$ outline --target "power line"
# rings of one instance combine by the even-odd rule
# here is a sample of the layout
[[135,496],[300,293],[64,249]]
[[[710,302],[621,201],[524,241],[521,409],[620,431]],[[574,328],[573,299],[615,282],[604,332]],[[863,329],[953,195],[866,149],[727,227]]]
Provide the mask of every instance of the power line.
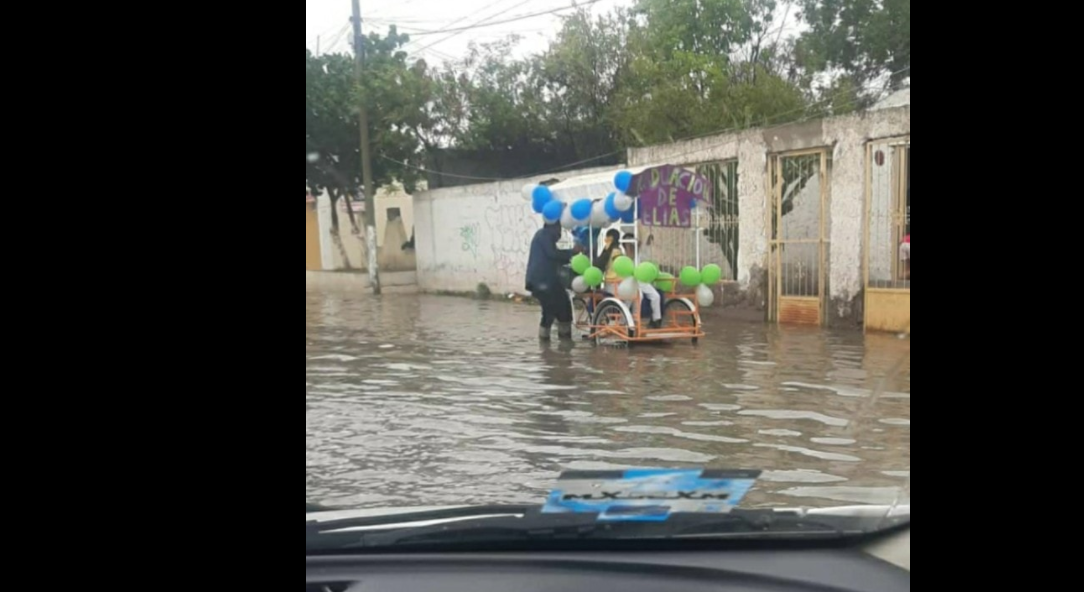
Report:
[[426,169],[412,165],[404,161],[400,161],[383,155],[378,155],[383,159],[401,166],[430,174],[435,174],[446,177],[463,179],[467,180],[490,181],[496,181],[509,180],[499,178],[470,176],[439,172]]
[[337,47],[346,37],[351,25],[347,22],[340,30],[328,43],[325,49],[322,50],[321,54],[326,54],[333,53]]
[[[401,24],[407,21],[375,19],[370,18],[366,20],[371,23],[375,23],[382,26],[396,26],[399,30],[407,32],[413,36],[420,35],[427,35],[445,32],[441,30],[430,28],[420,28],[413,26]],[[552,28],[525,29],[505,29],[497,31],[491,31],[486,34],[502,34],[531,33],[549,31],[553,29]],[[487,25],[478,28],[487,28],[492,25]]]
[[503,11],[490,16],[476,23],[469,28],[465,28],[457,32],[453,32],[449,35],[437,41],[430,43],[421,49],[424,50],[446,41],[454,37],[459,35],[466,30],[476,28],[495,17],[508,12],[515,8],[531,2],[533,0],[524,0],[524,1]]
[[484,24],[478,23],[469,26],[456,28],[448,28],[430,33],[417,33],[418,36],[428,35],[447,32],[462,32],[477,28],[494,26],[552,14],[566,10],[585,7],[595,4],[602,0],[589,0],[581,4],[551,9],[551,10],[521,15],[500,21],[490,22]]
[[[316,35],[309,43],[319,43],[320,39],[324,37],[339,25],[334,25]],[[347,23],[346,27],[350,26]]]
[[[452,21],[448,26],[450,26],[463,21],[477,14],[495,6],[504,1],[505,0],[496,0],[475,11],[469,14]],[[426,34],[431,34],[445,32],[443,28]]]
[[395,7],[396,8],[401,8],[409,5],[416,0],[400,0],[395,2],[384,6],[385,7],[377,7],[371,10],[371,13],[378,14],[387,8],[390,8],[393,3]]
[[429,49],[419,53],[422,53],[428,55],[432,55],[438,58],[447,62],[454,62],[458,59],[456,57],[444,52],[434,49]]
[[[383,27],[395,25],[397,28],[409,33],[408,28],[400,27],[394,23],[386,23],[377,19],[369,18],[363,24],[363,28],[381,35],[383,34]],[[456,60],[455,57],[447,53],[434,49],[428,49],[424,53],[433,55],[441,60],[452,62]]]

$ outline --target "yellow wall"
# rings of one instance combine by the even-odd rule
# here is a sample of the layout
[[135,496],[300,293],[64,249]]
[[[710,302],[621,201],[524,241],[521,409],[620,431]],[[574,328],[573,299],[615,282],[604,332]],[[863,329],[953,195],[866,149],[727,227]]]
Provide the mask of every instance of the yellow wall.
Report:
[[318,271],[322,269],[319,234],[317,214],[315,210],[315,203],[306,203],[306,270]]
[[865,326],[867,330],[900,332],[908,329],[910,325],[910,290],[876,289],[867,289],[865,301]]

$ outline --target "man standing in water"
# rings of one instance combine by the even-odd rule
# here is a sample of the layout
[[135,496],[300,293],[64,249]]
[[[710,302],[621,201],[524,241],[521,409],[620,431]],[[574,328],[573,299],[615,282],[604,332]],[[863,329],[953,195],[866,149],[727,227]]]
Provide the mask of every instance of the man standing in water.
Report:
[[572,309],[570,300],[565,288],[560,281],[557,269],[570,261],[574,251],[557,249],[556,244],[561,239],[561,226],[557,223],[545,225],[534,234],[531,244],[526,274],[526,288],[541,303],[542,315],[538,337],[543,340],[549,340],[551,336],[551,329],[555,319],[558,324],[558,335],[560,339],[571,339]]

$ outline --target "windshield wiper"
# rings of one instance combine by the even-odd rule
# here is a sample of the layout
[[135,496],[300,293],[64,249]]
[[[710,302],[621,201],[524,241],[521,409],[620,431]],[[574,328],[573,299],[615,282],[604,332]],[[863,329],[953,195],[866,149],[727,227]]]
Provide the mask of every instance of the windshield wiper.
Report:
[[[337,529],[378,524],[367,518],[367,524],[358,524],[356,519],[330,522],[335,528],[307,526],[307,550],[318,550],[373,548],[416,544],[520,541],[546,539],[605,539],[664,538],[681,539],[707,537],[730,538],[783,537],[843,537],[861,533],[858,522],[848,517],[830,517],[810,519],[797,513],[766,510],[735,510],[727,514],[675,514],[661,522],[615,521],[599,521],[597,514],[581,513],[541,513],[538,506],[522,506],[516,516],[490,516],[432,525],[352,532]],[[464,516],[469,514],[448,515],[452,510],[380,518],[387,524]],[[495,514],[493,508],[510,508],[505,506],[478,508],[462,508],[458,510],[475,510],[475,515]]]
[[475,517],[499,515],[514,515],[523,514],[533,510],[537,510],[540,506],[536,505],[485,505],[445,508],[441,509],[379,515],[373,516],[341,518],[325,520],[318,520],[311,516],[307,518],[307,531],[326,532],[349,528],[388,525],[446,519]]

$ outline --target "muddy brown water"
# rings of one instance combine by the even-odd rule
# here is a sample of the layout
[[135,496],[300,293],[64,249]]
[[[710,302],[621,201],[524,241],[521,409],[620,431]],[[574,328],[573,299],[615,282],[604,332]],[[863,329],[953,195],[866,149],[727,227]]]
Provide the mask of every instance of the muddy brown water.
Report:
[[306,306],[306,499],[310,502],[363,507],[421,505],[542,502],[561,470],[642,467],[713,467],[762,469],[764,473],[742,507],[819,506],[909,501],[910,447],[910,341],[891,335],[831,331],[709,319],[699,346],[685,342],[620,349],[537,341],[538,308],[532,306],[425,295],[349,295],[308,290]]

